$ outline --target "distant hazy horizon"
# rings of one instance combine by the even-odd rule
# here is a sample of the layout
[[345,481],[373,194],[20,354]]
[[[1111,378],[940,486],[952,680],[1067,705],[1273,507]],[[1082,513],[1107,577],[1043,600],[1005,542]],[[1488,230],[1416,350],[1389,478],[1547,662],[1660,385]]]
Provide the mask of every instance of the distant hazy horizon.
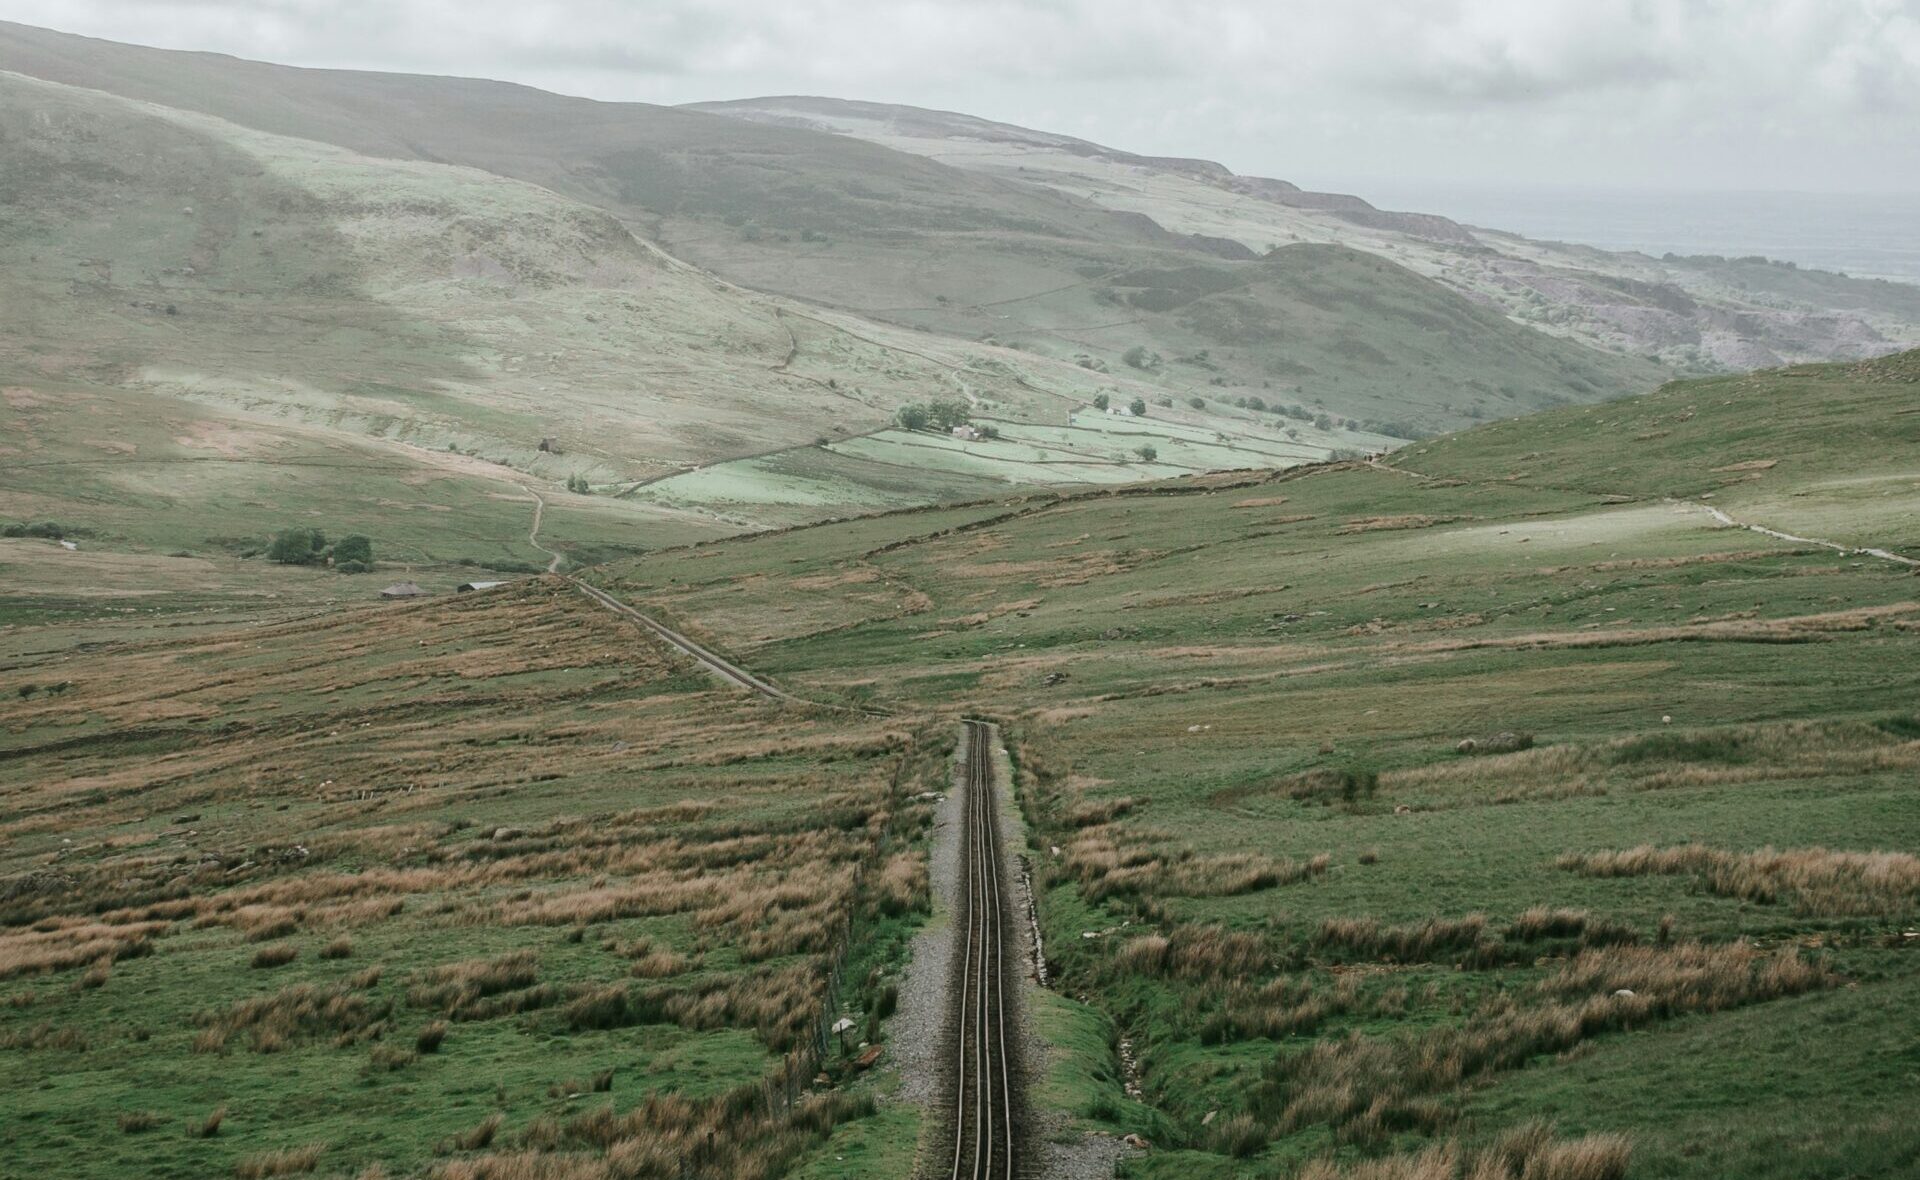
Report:
[[1852,193],[1615,189],[1574,186],[1472,184],[1453,181],[1420,181],[1375,177],[1336,184],[1314,181],[1311,186],[1352,192],[1383,208],[1441,214],[1466,223],[1523,234],[1529,237],[1653,254],[1717,254],[1732,257],[1759,255],[1863,278],[1884,278],[1920,284],[1920,193]]

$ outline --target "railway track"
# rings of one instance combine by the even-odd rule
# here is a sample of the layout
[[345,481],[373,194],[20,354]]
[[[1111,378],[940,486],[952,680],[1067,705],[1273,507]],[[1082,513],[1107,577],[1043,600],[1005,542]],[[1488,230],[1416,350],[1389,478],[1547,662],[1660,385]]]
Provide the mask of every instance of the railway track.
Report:
[[597,588],[576,579],[568,579],[573,586],[608,610],[634,621],[661,640],[691,657],[719,677],[766,697],[779,700],[794,700],[789,694],[707,649],[691,639]]
[[966,780],[963,814],[960,934],[965,944],[956,947],[957,978],[952,990],[954,1006],[953,1144],[948,1175],[951,1180],[1011,1180],[1020,1174],[1019,1080],[1017,1059],[1018,1031],[1013,1010],[1018,987],[1008,985],[1009,971],[1018,957],[1016,929],[1007,912],[992,760],[992,729],[984,722],[966,721]]

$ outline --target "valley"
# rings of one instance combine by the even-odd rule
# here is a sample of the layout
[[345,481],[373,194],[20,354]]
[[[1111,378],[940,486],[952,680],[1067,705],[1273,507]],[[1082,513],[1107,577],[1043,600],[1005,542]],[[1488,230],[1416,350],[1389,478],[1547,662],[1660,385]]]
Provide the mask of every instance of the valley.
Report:
[[1015,1180],[1677,1180],[1905,1177],[1920,1169],[1920,1049],[1920,400],[1920,293],[1768,261],[1606,253],[948,111],[779,96],[674,106],[578,99],[499,81],[288,66],[105,42],[0,21],[0,1170],[8,1175],[467,1180]]

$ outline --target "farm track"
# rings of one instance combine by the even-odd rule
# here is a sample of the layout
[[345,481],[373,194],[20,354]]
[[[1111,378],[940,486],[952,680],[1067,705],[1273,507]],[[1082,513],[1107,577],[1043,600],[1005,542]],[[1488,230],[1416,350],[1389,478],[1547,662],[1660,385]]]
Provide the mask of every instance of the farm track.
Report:
[[992,760],[992,728],[984,722],[965,721],[966,744],[964,818],[961,854],[961,943],[954,956],[956,975],[951,994],[954,1053],[952,1083],[953,1151],[927,1174],[958,1180],[1012,1180],[1021,1175],[1022,1113],[1017,1052],[1021,1032],[1014,1012],[1018,991],[1006,981],[1018,955],[1017,936],[1003,937],[1003,932],[1016,929],[1008,914]]

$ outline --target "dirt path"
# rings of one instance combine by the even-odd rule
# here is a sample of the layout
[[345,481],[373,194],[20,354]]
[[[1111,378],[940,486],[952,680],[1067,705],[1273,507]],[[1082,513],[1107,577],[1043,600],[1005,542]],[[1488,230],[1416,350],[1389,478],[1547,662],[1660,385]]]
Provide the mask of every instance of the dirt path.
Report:
[[533,517],[528,537],[530,545],[537,550],[549,555],[551,559],[546,572],[557,573],[563,558],[560,553],[544,546],[538,539],[544,515],[545,501],[538,493],[529,488],[525,489],[533,499],[535,506]]
[[1868,556],[1913,568],[1920,568],[1920,560],[1906,557],[1882,548],[1850,546],[1822,539],[1798,536],[1763,526],[1738,520],[1719,508],[1697,501],[1685,500],[1675,502],[1691,508],[1704,510],[1723,525],[1740,528],[1773,538],[1796,544],[1822,547],[1850,556]]

